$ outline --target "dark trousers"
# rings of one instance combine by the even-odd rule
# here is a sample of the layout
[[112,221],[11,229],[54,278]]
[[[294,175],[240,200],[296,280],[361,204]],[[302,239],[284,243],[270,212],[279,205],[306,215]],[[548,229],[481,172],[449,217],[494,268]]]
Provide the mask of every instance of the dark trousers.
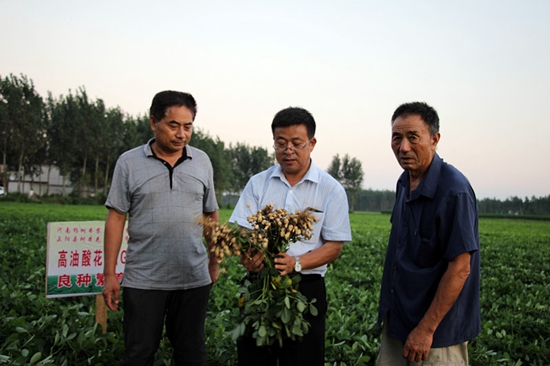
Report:
[[206,351],[204,335],[204,329],[207,306],[211,285],[202,287],[186,290],[167,291],[151,290],[143,290],[128,288],[123,288],[123,306],[124,312],[123,325],[125,349],[119,365],[144,366],[153,364],[155,354],[159,346],[164,324],[166,325],[166,334],[173,348],[173,357],[176,365],[206,365]]
[[317,316],[313,316],[308,313],[305,317],[310,324],[309,330],[301,342],[297,341],[284,340],[282,349],[277,341],[271,346],[257,347],[254,337],[248,336],[244,336],[237,341],[238,361],[238,366],[256,366],[260,365],[265,366],[323,366],[325,353],[325,320],[327,308],[326,293],[324,278],[318,275],[303,275],[300,283],[299,290],[308,300],[317,299],[315,305],[319,312]]

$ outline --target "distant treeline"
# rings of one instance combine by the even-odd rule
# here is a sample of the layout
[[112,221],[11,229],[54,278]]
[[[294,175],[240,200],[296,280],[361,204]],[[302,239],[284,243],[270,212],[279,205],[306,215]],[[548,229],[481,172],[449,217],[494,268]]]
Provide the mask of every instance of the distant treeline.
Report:
[[[479,214],[519,215],[550,215],[550,195],[545,197],[534,197],[522,199],[518,197],[510,197],[503,201],[493,198],[486,198],[478,201]],[[373,190],[370,189],[358,191],[355,207],[355,211],[391,211],[395,200],[395,192],[388,190]]]
[[526,197],[522,199],[516,196],[508,198],[504,201],[493,198],[486,198],[478,201],[479,212],[489,214],[529,215],[550,215],[550,195],[545,197],[537,197],[533,196],[530,198]]
[[[147,142],[152,136],[149,117],[145,115],[133,116],[126,113],[119,107],[108,109],[102,99],[89,99],[84,86],[56,98],[49,92],[45,100],[35,89],[32,80],[23,75],[18,77],[11,74],[5,77],[0,77],[0,181],[7,192],[2,200],[26,200],[21,183],[25,176],[39,176],[43,167],[56,166],[63,177],[68,177],[66,184],[73,186],[73,197],[67,197],[63,188],[63,197],[49,197],[49,183],[41,198],[44,202],[58,200],[62,203],[87,203],[93,195],[95,203],[102,203],[108,191],[116,160],[122,152]],[[196,128],[190,144],[208,153],[213,165],[216,193],[219,202],[226,207],[231,207],[251,176],[271,166],[275,162],[274,153],[262,147],[239,143],[226,145],[219,137],[212,137]],[[392,209],[396,193],[389,190],[355,190],[354,185],[363,181],[361,163],[345,154],[341,165],[346,168],[346,159],[350,158],[347,170],[355,174],[343,174],[339,179],[347,190],[350,204],[354,211],[387,211]],[[520,199],[514,196],[503,201],[488,198],[478,201],[480,214],[532,215],[550,215],[550,196]],[[9,177],[17,177],[17,192],[9,192]],[[336,154],[330,167],[338,168],[341,159]],[[11,198],[11,193],[20,193]],[[333,176],[341,174],[333,172]],[[350,180],[356,182],[350,185]]]

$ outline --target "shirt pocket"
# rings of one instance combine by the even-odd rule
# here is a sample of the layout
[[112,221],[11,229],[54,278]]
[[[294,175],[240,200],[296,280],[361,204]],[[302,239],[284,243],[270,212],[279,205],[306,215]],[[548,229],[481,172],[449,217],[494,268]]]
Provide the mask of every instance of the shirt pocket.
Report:
[[441,257],[441,252],[436,238],[427,239],[429,238],[420,237],[413,254],[413,259],[416,264],[421,268],[426,268],[435,266],[439,261]]

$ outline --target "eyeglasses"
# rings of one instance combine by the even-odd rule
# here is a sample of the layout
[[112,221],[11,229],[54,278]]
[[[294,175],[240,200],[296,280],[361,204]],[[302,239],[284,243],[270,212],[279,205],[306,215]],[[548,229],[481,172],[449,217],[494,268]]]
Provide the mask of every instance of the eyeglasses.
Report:
[[310,142],[312,140],[308,140],[305,144],[295,145],[294,143],[285,141],[283,140],[279,140],[281,141],[275,141],[274,145],[273,146],[276,150],[283,151],[287,149],[291,149],[293,151],[304,149]]

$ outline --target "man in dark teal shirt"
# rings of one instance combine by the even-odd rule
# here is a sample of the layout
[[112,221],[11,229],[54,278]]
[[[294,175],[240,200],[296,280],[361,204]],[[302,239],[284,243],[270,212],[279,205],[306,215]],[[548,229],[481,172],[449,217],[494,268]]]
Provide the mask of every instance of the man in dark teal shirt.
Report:
[[405,170],[398,180],[396,192],[396,199],[391,218],[392,226],[382,280],[378,325],[384,325],[378,365],[395,364],[406,365],[410,362],[439,362],[433,364],[468,364],[467,343],[481,331],[479,296],[480,263],[479,252],[478,214],[475,194],[466,177],[455,168],[442,160],[435,151],[440,138],[438,117],[436,111],[425,103],[414,102],[401,105],[392,116],[392,148],[401,167]]

